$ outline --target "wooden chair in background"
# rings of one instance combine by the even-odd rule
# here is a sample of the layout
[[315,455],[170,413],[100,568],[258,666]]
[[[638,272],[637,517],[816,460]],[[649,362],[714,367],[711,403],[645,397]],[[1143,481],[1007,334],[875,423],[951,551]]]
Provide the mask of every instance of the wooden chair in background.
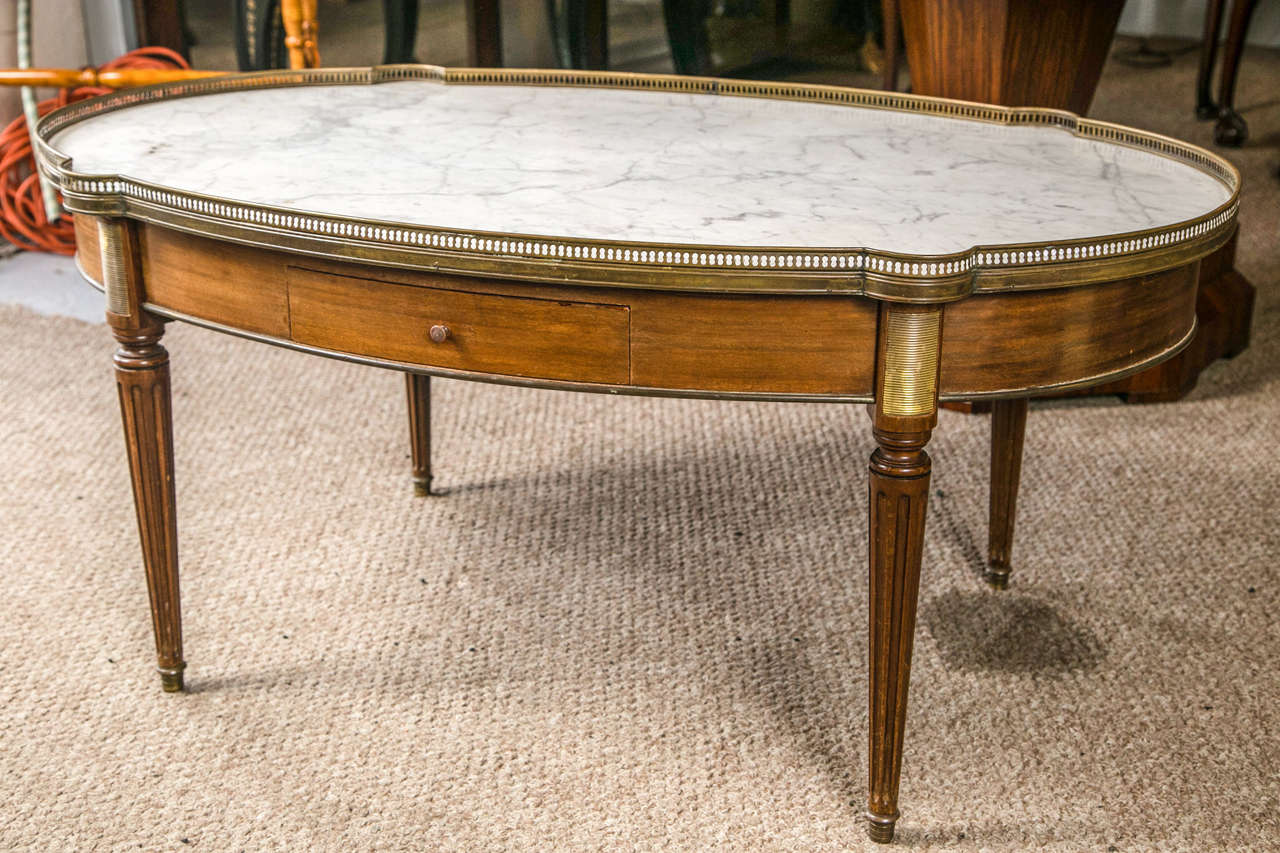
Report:
[[318,19],[317,0],[280,0],[280,11],[285,34],[284,44],[288,52],[289,67],[294,69],[313,68],[319,67],[320,63],[318,48]]
[[1212,74],[1218,50],[1225,0],[1211,0],[1207,6],[1196,91],[1196,115],[1203,120],[1217,119],[1213,137],[1219,145],[1240,147],[1248,136],[1247,123],[1234,107],[1235,90],[1241,56],[1246,40],[1248,28],[1258,0],[1233,0],[1219,81],[1219,95],[1216,103],[1211,99],[1210,91]]

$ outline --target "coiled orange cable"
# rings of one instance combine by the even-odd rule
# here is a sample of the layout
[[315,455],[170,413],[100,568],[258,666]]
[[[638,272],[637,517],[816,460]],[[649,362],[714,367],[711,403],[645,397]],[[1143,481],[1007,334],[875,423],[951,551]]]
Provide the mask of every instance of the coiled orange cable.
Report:
[[[66,213],[56,222],[50,223],[46,216],[25,118],[20,115],[0,132],[0,236],[23,249],[73,255],[75,250],[74,228],[70,213]],[[100,66],[99,71],[189,69],[189,64],[178,54],[164,47],[143,47]],[[41,116],[61,106],[109,92],[109,88],[84,86],[60,90],[57,96],[39,103],[37,113]]]

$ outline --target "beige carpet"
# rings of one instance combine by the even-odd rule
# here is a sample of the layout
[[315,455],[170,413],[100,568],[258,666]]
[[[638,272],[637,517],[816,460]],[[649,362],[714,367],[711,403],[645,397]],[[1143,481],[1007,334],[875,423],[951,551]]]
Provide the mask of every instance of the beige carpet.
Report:
[[[439,381],[437,399],[438,499],[411,497],[400,377],[179,327],[171,329],[189,695],[159,692],[105,329],[4,308],[0,310],[0,581],[0,848],[32,850],[835,850],[867,848],[859,816],[865,796],[865,462],[870,443],[863,412],[842,406],[713,403],[563,394]],[[945,413],[931,448],[935,463],[903,783],[899,844],[921,849],[1146,851],[1280,849],[1280,570],[1280,378],[1277,185],[1265,172],[1279,163],[1280,110],[1273,101],[1248,113],[1259,143],[1233,156],[1247,172],[1240,268],[1260,287],[1253,348],[1208,372],[1185,403],[1130,408],[1109,400],[1036,406],[1030,425],[1013,589],[994,594],[977,577],[985,541],[986,419]],[[1169,116],[1190,103],[1187,57],[1172,72],[1111,68],[1095,113],[1206,140],[1209,128]],[[1246,61],[1241,104],[1273,99],[1280,62],[1271,54]]]

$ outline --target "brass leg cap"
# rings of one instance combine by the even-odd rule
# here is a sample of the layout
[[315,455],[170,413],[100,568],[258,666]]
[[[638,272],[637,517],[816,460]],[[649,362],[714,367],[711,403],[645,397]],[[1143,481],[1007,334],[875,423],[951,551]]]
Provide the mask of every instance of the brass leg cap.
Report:
[[985,581],[993,588],[999,590],[1008,589],[1011,570],[1010,566],[994,562],[988,566],[983,576]]
[[431,496],[431,477],[422,478],[414,477],[414,493],[416,497],[427,497]]
[[867,830],[869,839],[874,843],[885,844],[892,842],[894,835],[897,815],[889,817],[868,813],[866,816],[868,821]]
[[162,681],[162,688],[164,692],[175,693],[184,691],[184,682],[183,671],[185,664],[181,667],[172,669],[159,669]]
[[986,581],[993,589],[1004,590],[1008,588],[1009,584],[1009,575],[1007,572],[1003,573],[999,573],[991,571],[987,571],[983,576]]

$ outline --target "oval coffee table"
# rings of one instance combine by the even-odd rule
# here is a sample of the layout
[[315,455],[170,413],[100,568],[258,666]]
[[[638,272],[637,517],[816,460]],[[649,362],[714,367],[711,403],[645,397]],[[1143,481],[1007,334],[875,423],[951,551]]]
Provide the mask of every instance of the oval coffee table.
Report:
[[[1197,262],[1231,236],[1237,207],[1239,174],[1221,157],[1174,140],[1053,110],[1008,108],[835,87],[623,74],[390,66],[240,75],[127,91],[60,109],[38,125],[38,157],[76,217],[81,269],[105,290],[108,320],[120,345],[115,362],[163,687],[177,692],[183,685],[168,358],[160,342],[165,320],[181,320],[275,344],[406,372],[418,491],[429,492],[429,377],[439,376],[586,391],[743,399],[867,403],[876,446],[870,460],[869,832],[879,842],[893,836],[930,467],[926,449],[939,400],[1007,399],[1115,378],[1172,356],[1194,335]],[[1019,446],[1023,403],[1003,430]],[[1002,465],[1016,487],[1016,445]],[[1011,525],[1012,488],[1005,484],[1005,508]]]

